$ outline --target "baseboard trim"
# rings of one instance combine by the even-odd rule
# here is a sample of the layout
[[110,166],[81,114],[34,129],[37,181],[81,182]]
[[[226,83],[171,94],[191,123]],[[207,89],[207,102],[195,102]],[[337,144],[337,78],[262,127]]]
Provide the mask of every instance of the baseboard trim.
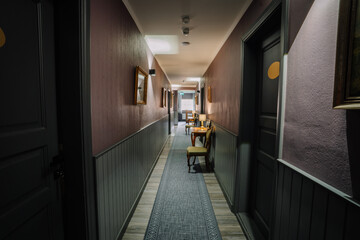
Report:
[[218,177],[218,175],[217,175],[215,170],[214,169],[214,173],[217,181],[224,195],[230,209],[234,214],[234,204],[232,203],[228,194],[224,187],[223,187],[221,182]]
[[251,218],[248,213],[244,212],[242,213],[243,212],[239,213],[236,213],[235,215],[239,223],[242,228],[245,235],[248,240],[265,240],[265,239],[260,232],[256,225]]

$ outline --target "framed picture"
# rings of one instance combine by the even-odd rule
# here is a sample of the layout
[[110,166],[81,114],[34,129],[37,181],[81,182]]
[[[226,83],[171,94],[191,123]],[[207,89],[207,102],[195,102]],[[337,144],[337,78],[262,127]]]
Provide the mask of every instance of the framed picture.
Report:
[[147,100],[147,90],[148,78],[148,74],[139,66],[136,67],[135,80],[135,86],[134,103],[135,105],[140,104],[146,104]]
[[167,92],[166,88],[162,88],[162,107],[166,108],[164,107],[166,107],[166,101],[167,103],[166,99],[167,97]]
[[211,104],[212,100],[212,93],[211,86],[208,86],[207,92],[207,96],[208,102],[210,102]]
[[360,109],[360,2],[356,0],[340,0],[340,6],[338,27],[337,46],[336,58],[335,79],[333,105],[334,109]]

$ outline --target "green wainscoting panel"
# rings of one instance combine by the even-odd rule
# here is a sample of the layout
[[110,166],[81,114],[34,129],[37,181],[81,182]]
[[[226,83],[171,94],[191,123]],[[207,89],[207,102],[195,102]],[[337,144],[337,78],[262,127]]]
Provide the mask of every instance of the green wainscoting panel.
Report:
[[280,159],[277,168],[277,186],[275,202],[274,226],[271,239],[281,240],[282,239],[358,239],[358,229],[360,225],[360,206],[355,200],[331,187],[312,177],[293,166]]
[[167,139],[169,123],[168,116],[166,116],[125,139],[95,157],[97,194],[98,221],[99,235],[99,240],[108,240],[119,239],[123,234],[140,198],[149,176]]
[[233,208],[234,202],[234,196],[236,176],[236,160],[237,162],[236,153],[236,141],[237,137],[219,125],[215,124],[216,130],[213,139],[213,147],[211,151],[213,155],[209,158],[211,162],[213,159],[214,171],[221,187],[229,203],[231,208]]

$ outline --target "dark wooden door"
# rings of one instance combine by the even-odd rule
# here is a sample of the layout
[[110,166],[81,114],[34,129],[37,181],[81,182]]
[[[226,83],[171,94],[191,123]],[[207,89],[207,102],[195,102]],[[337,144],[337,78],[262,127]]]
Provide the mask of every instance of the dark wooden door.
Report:
[[253,217],[263,235],[267,238],[269,233],[269,227],[271,214],[274,177],[274,165],[276,154],[276,140],[278,93],[278,87],[280,60],[280,32],[278,31],[263,39],[258,45],[259,53],[258,58],[259,68],[257,87],[258,85],[257,121],[255,133],[256,137],[255,149],[253,155],[253,180],[252,189],[253,191],[251,204]]
[[0,2],[0,26],[1,30],[0,41],[0,164],[0,239],[63,239],[62,214],[59,185],[54,179],[53,159],[58,153],[56,111],[55,71],[53,2],[49,0],[13,0]]

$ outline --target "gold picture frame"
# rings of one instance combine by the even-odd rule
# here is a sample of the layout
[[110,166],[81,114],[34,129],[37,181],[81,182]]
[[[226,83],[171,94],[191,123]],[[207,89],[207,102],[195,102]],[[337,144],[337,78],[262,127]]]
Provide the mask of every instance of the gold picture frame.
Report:
[[336,109],[360,109],[360,2],[355,0],[341,0],[340,3],[338,26],[337,46],[336,55],[335,80],[334,88],[333,107]]
[[139,66],[136,67],[135,80],[135,84],[134,103],[135,105],[140,104],[144,104],[144,106],[147,102],[147,92],[148,78],[148,74]]
[[208,102],[210,102],[211,104],[212,100],[212,91],[211,86],[208,86],[207,92],[207,96]]
[[165,108],[166,107],[167,99],[166,100],[167,96],[167,92],[166,88],[162,88],[162,107]]

